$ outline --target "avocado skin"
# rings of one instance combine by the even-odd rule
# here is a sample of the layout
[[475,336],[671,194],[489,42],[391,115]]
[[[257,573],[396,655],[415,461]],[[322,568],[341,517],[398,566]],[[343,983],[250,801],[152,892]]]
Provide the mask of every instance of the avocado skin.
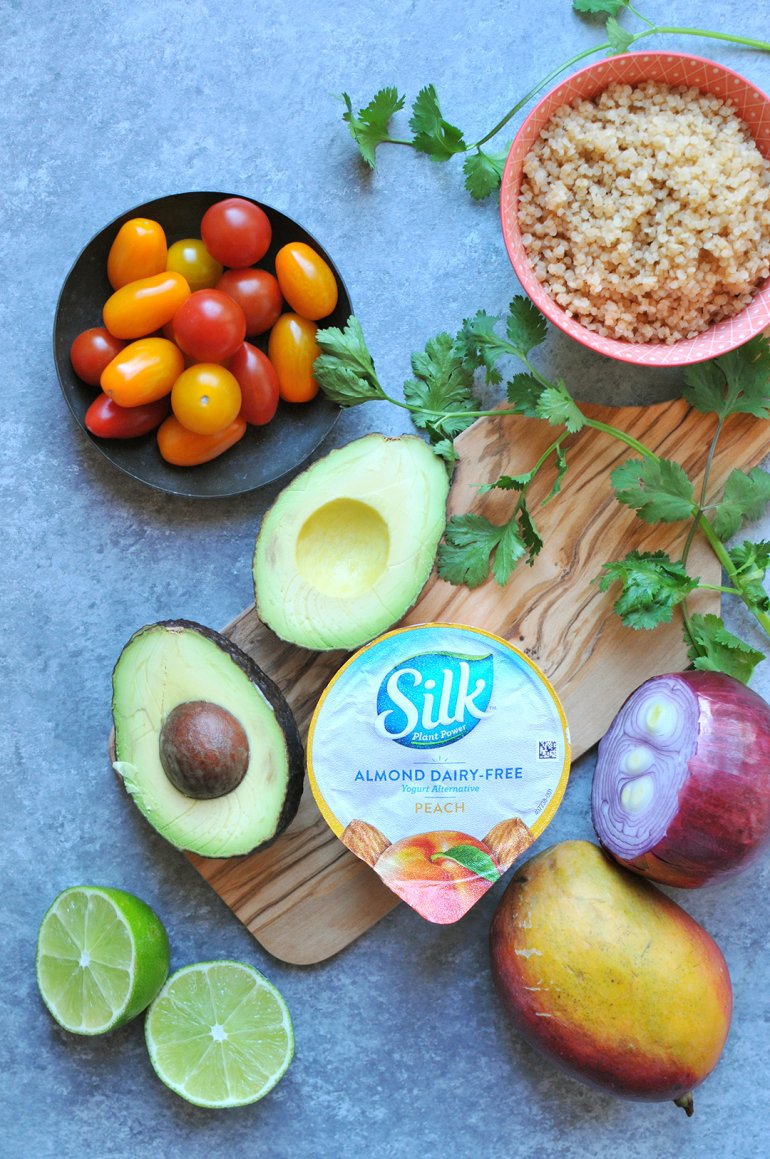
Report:
[[143,634],[157,629],[193,631],[207,640],[226,654],[229,659],[241,669],[250,682],[258,688],[272,707],[277,722],[285,739],[288,761],[288,777],[285,795],[278,817],[274,833],[263,842],[245,853],[231,855],[235,857],[245,857],[269,847],[286,829],[297,813],[304,787],[305,762],[304,749],[292,711],[282,692],[270,677],[244,652],[226,636],[195,621],[184,619],[169,619],[146,625],[132,635],[129,644]]

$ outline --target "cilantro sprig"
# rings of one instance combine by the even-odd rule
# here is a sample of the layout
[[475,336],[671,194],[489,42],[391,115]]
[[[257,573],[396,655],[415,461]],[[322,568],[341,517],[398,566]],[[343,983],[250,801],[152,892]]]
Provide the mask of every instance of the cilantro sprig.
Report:
[[[465,321],[457,334],[439,333],[411,358],[411,372],[399,399],[386,391],[380,382],[361,327],[354,315],[343,328],[321,329],[316,336],[322,353],[315,363],[315,375],[325,395],[342,407],[385,401],[405,409],[451,471],[458,457],[454,438],[479,418],[516,414],[538,419],[554,427],[554,437],[529,470],[516,475],[504,474],[480,488],[512,495],[508,517],[497,523],[477,512],[450,517],[437,556],[438,575],[449,583],[477,587],[491,579],[503,586],[520,563],[533,564],[543,545],[530,492],[536,480],[550,471],[550,490],[540,504],[550,502],[560,491],[568,470],[567,441],[589,428],[621,442],[633,455],[612,471],[611,482],[616,500],[647,523],[682,524],[683,547],[677,560],[662,552],[630,552],[624,559],[605,562],[596,581],[602,591],[614,592],[614,609],[626,626],[640,631],[670,622],[679,608],[690,658],[697,668],[718,668],[746,681],[763,655],[728,632],[719,616],[689,615],[686,600],[697,590],[718,590],[740,599],[770,637],[770,599],[765,588],[770,562],[770,541],[726,546],[746,522],[756,519],[770,500],[770,473],[758,468],[731,471],[719,496],[710,494],[710,470],[723,425],[735,413],[770,419],[770,344],[763,336],[728,354],[687,370],[686,397],[692,407],[715,416],[715,430],[698,491],[680,463],[662,458],[633,436],[583,411],[562,380],[550,381],[529,358],[547,338],[547,321],[527,298],[514,297],[503,319],[480,311]],[[703,534],[721,564],[727,582],[714,588],[688,572],[688,559],[694,537]],[[508,405],[484,410],[474,388],[479,375],[504,389]]]
[[408,125],[411,136],[395,137],[390,134],[391,121],[406,106],[406,98],[393,85],[380,89],[368,103],[356,112],[349,94],[342,94],[345,109],[343,117],[365,163],[373,169],[376,165],[376,149],[383,144],[407,146],[437,162],[446,162],[462,154],[465,187],[473,199],[482,200],[499,190],[509,147],[485,148],[532,99],[556,78],[585,59],[598,54],[609,56],[627,53],[639,42],[659,35],[706,38],[736,44],[761,51],[770,51],[770,43],[741,36],[695,28],[658,25],[649,20],[627,0],[571,0],[572,9],[582,18],[603,21],[605,40],[572,56],[569,60],[551,70],[538,84],[515,103],[490,131],[475,141],[467,142],[463,130],[444,117],[437,92],[432,84],[424,85],[412,102]]

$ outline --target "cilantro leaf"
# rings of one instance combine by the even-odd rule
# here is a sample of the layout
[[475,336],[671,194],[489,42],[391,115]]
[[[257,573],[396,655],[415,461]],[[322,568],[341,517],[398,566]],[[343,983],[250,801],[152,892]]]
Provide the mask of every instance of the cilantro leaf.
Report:
[[582,14],[589,15],[604,15],[616,17],[621,10],[627,5],[627,0],[572,0],[572,6],[574,10]]
[[598,581],[600,590],[606,592],[614,583],[620,583],[622,590],[614,605],[614,609],[626,626],[638,630],[655,628],[658,624],[671,622],[674,607],[685,599],[698,585],[698,580],[689,576],[681,562],[671,560],[665,552],[643,553],[633,551],[622,560],[605,563]]
[[442,115],[435,87],[431,84],[421,89],[412,106],[412,115],[409,122],[413,135],[412,143],[415,149],[426,154],[433,160],[439,162],[448,160],[455,154],[466,150],[462,131],[445,120]]
[[492,384],[501,382],[501,375],[497,368],[497,361],[502,353],[508,352],[504,342],[497,333],[495,328],[500,319],[480,310],[471,319],[465,319],[456,339],[457,348],[461,351],[464,359],[474,369],[484,366],[486,381]]
[[[520,499],[518,513],[518,526],[520,535],[523,540],[528,552],[527,563],[531,566],[544,545],[543,541],[532,518],[528,507],[524,501]],[[497,580],[501,583],[506,581]]]
[[511,301],[506,319],[506,331],[508,339],[517,351],[526,356],[534,348],[542,344],[547,336],[547,326],[546,319],[529,299],[520,295]]
[[528,487],[534,477],[534,472],[530,471],[519,475],[514,476],[508,475],[502,475],[493,483],[482,485],[479,489],[480,493],[486,493],[494,489],[522,491]]
[[542,390],[536,408],[538,417],[544,418],[553,425],[565,425],[569,433],[575,433],[583,428],[585,421],[581,411],[568,392],[564,383],[560,380],[556,386],[548,387]]
[[727,552],[736,571],[733,581],[740,592],[741,596],[751,610],[762,611],[770,610],[770,596],[765,590],[764,583],[767,571],[770,566],[770,541],[753,542],[746,540],[743,544],[734,547]]
[[448,438],[438,439],[438,440],[432,444],[432,449],[437,456],[445,461],[448,470],[451,476],[454,465],[458,462],[460,457],[455,448],[452,440]]
[[536,418],[542,417],[538,408],[541,396],[546,388],[531,374],[520,373],[513,376],[507,384],[507,396],[508,400],[517,412],[527,417]]
[[693,485],[680,465],[674,461],[658,459],[628,460],[612,471],[611,480],[618,501],[635,510],[643,522],[673,522],[690,518],[693,514],[695,505]]
[[518,536],[515,526],[511,529],[511,524],[495,525],[483,516],[473,513],[460,516],[453,516],[448,520],[444,540],[437,551],[438,575],[452,584],[476,588],[488,579],[493,555],[502,547],[502,557],[499,563],[495,559],[495,578],[501,583],[506,581],[516,562],[525,552],[525,546]]
[[715,615],[694,614],[690,619],[689,624],[691,640],[688,655],[696,669],[724,672],[747,684],[755,667],[765,658],[763,653],[752,648],[726,629],[721,618]]
[[345,91],[341,95],[346,107],[343,117],[364,161],[372,168],[376,166],[375,152],[377,145],[388,139],[390,121],[393,115],[404,106],[405,98],[399,94],[395,87],[387,87],[378,91],[369,103],[354,114],[351,99]]
[[738,470],[733,470],[726,481],[722,502],[717,507],[712,520],[712,524],[717,535],[723,541],[728,539],[738,531],[744,521],[759,518],[770,499],[770,474],[757,466],[746,474]]
[[315,336],[322,353],[314,362],[314,374],[324,394],[333,402],[342,407],[351,407],[364,402],[383,399],[387,397],[378,381],[373,361],[370,355],[359,320],[354,315],[349,318],[344,330],[333,327],[319,330]]
[[465,176],[465,187],[474,200],[482,200],[488,197],[499,189],[502,181],[502,177],[508,154],[510,148],[494,153],[484,151],[479,148],[474,152],[469,154],[464,162],[463,169]]
[[439,437],[453,437],[472,424],[475,418],[453,412],[477,411],[480,405],[473,392],[473,370],[466,363],[450,335],[441,333],[427,342],[424,352],[414,353],[411,362],[415,378],[404,383],[404,399],[413,408],[412,419],[416,426],[429,432],[434,442]]
[[634,40],[634,36],[622,27],[614,15],[610,15],[606,24],[606,28],[607,36],[610,47],[609,56],[614,55],[618,55],[626,53]]
[[683,394],[689,404],[703,413],[715,413],[721,420],[734,413],[748,413],[760,418],[770,418],[770,342],[761,334],[739,348],[712,360],[687,367],[684,373],[685,387]]

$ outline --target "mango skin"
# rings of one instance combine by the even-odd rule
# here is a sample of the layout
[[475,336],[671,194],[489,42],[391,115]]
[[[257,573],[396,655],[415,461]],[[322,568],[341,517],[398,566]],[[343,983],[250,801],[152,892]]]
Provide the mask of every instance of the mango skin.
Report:
[[517,1029],[533,1047],[579,1080],[627,1098],[653,1101],[682,1098],[709,1075],[720,1058],[729,1030],[732,1011],[732,989],[727,966],[718,946],[698,923],[647,881],[614,864],[595,844],[569,840],[544,851],[520,867],[499,902],[491,927],[492,972],[502,1003]]

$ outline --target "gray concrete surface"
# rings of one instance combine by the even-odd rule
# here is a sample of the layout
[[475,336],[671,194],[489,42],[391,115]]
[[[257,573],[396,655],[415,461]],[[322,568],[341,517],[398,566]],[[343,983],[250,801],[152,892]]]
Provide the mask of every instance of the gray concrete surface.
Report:
[[[78,0],[54,7],[42,0],[7,0],[2,13],[0,324],[4,349],[2,455],[2,738],[0,1153],[12,1159],[94,1156],[410,1159],[421,1155],[527,1157],[565,1156],[752,1157],[768,1153],[770,858],[737,881],[686,897],[687,908],[717,937],[728,959],[737,996],[733,1028],[723,1060],[699,1093],[692,1121],[672,1106],[624,1103],[565,1079],[514,1036],[501,1015],[488,976],[486,937],[499,885],[457,926],[433,928],[402,906],[338,958],[308,970],[288,967],[266,955],[185,860],[148,828],[119,792],[106,760],[111,668],[126,638],[143,623],[180,615],[221,627],[251,601],[250,559],[260,518],[278,487],[240,498],[198,503],[158,494],[121,476],[93,452],[65,409],[51,361],[51,331],[58,290],[79,250],[108,220],[149,198],[187,189],[239,190],[299,218],[338,259],[384,380],[396,388],[408,374],[409,352],[479,308],[500,312],[515,289],[493,202],[474,204],[465,196],[458,164],[440,167],[401,149],[383,150],[376,174],[362,168],[340,117],[343,88],[361,105],[383,84],[394,83],[411,97],[428,81],[436,83],[448,117],[478,136],[547,71],[599,37],[596,27],[572,15],[568,0],[495,0],[472,5],[443,0],[339,0],[335,3],[223,0]],[[171,932],[174,966],[221,955],[246,960],[266,972],[285,993],[296,1022],[297,1056],[284,1082],[259,1106],[208,1113],[185,1104],[156,1081],[146,1057],[140,1021],[101,1041],[76,1040],[55,1027],[37,998],[33,947],[39,920],[60,888],[87,881],[130,888],[156,907]],[[554,334],[545,357],[585,396],[643,401],[677,392],[679,374],[631,370],[586,353]],[[645,15],[663,22],[767,35],[766,5],[641,0]],[[575,765],[567,797],[546,839],[589,835],[590,754]],[[323,451],[365,432],[407,430],[402,413],[373,405],[344,415]],[[707,53],[770,89],[770,57],[708,41],[687,41],[688,49]],[[770,676],[765,664],[753,682],[767,696]],[[765,519],[749,530],[753,537],[770,535]],[[752,630],[730,609],[730,623]]]

